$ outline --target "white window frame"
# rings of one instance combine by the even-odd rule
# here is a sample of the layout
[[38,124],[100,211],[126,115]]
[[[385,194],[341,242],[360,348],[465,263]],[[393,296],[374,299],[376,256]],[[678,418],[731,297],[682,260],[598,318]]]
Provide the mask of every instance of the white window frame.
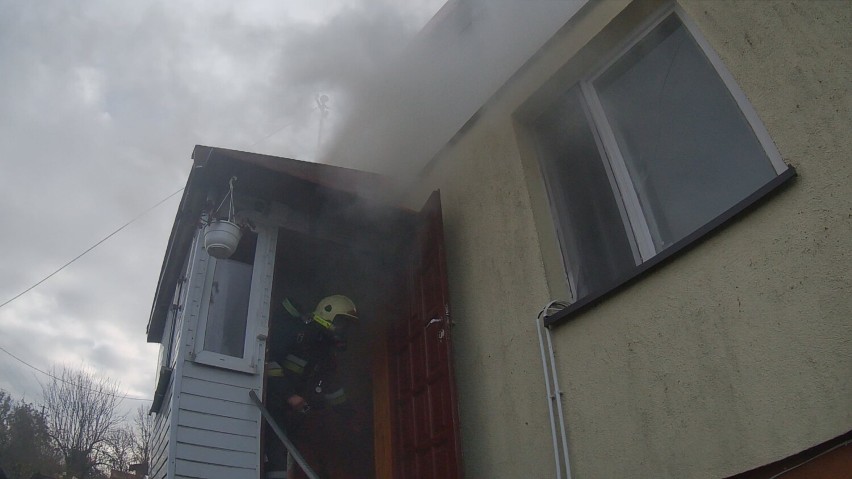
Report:
[[277,235],[277,228],[259,224],[254,229],[257,234],[257,242],[253,266],[243,352],[243,357],[236,357],[210,351],[204,349],[209,302],[217,260],[203,251],[199,253],[208,257],[205,279],[198,318],[198,325],[194,343],[194,362],[251,374],[257,374],[263,371],[262,365],[265,349],[265,335],[267,329]]
[[[580,102],[609,182],[612,195],[619,210],[628,242],[632,251],[635,267],[610,287],[589,292],[578,298],[578,278],[574,278],[575,262],[583,259],[566,257],[564,245],[558,249],[565,269],[565,278],[575,303],[556,318],[549,319],[548,324],[557,323],[583,308],[596,302],[606,295],[664,261],[687,245],[718,226],[779,185],[795,175],[795,170],[786,164],[764,125],[731,74],[695,24],[678,5],[669,4],[643,22],[596,64],[587,70],[571,88],[577,87]],[[708,220],[704,226],[669,245],[658,247],[654,242],[646,213],[643,209],[635,186],[613,131],[597,93],[594,82],[657,27],[673,15],[681,23],[714,70],[736,104],[777,176],[718,217]],[[556,215],[556,207],[551,196],[550,202],[555,226],[561,243],[563,236],[559,232],[564,227],[564,219]],[[546,169],[541,165],[545,185],[548,191],[559,186],[546,176]]]
[[591,119],[589,123],[599,145],[599,149],[611,181],[611,185],[617,201],[625,214],[625,229],[633,234],[630,240],[635,252],[638,251],[637,264],[645,263],[662,251],[654,244],[646,216],[642,208],[632,180],[610,124],[593,84],[606,71],[667,18],[671,15],[675,15],[695,41],[730,93],[765,152],[777,175],[788,168],[754,109],[725,66],[695,25],[678,5],[666,8],[627,39],[623,45],[607,58],[606,62],[596,68],[580,82],[581,91]]

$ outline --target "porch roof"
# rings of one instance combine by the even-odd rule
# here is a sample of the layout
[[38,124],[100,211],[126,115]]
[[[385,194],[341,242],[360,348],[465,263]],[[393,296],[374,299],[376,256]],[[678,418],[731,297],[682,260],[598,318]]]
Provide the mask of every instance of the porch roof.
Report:
[[371,203],[389,203],[395,191],[391,182],[386,178],[375,174],[329,165],[306,162],[293,159],[206,146],[196,145],[192,153],[193,166],[186,184],[170,235],[160,273],[146,332],[148,342],[161,342],[169,309],[173,300],[173,294],[202,212],[208,200],[208,194],[222,190],[231,176],[239,177],[234,190],[250,191],[252,196],[288,203],[304,204],[306,208],[322,206],[305,201],[319,190],[336,194],[340,201],[359,201]]

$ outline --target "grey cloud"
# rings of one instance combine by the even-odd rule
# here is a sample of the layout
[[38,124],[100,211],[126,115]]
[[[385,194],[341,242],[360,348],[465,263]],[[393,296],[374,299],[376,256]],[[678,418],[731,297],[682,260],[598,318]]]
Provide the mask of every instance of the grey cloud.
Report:
[[[208,144],[306,159],[314,158],[319,117],[313,99],[319,92],[332,95],[329,133],[351,102],[350,98],[387,57],[394,55],[437,8],[440,0],[404,1],[347,0],[332,4],[324,15],[306,15],[313,21],[296,21],[293,4],[274,2],[81,2],[0,0],[0,233],[0,302],[7,300],[51,272],[154,203],[183,186],[190,166],[189,156],[195,144]],[[49,368],[55,357],[78,357],[79,362],[127,379],[125,387],[148,392],[152,383],[156,348],[144,343],[145,325],[178,198],[173,198],[22,298],[0,310],[0,346],[10,347],[37,367]],[[41,392],[28,369],[0,352],[0,388],[30,394]],[[123,369],[110,362],[130,363]]]

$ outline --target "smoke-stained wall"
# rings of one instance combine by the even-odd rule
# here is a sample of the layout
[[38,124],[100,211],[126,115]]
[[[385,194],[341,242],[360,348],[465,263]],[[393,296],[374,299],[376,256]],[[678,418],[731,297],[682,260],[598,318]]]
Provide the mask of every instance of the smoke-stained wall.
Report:
[[[852,235],[852,168],[848,162],[850,114],[850,25],[852,8],[848,2],[731,2],[687,0],[679,3],[725,63],[766,126],[784,158],[801,175],[792,184],[684,254],[553,331],[561,382],[564,388],[573,477],[719,477],[734,474],[786,457],[852,429],[852,347],[847,336],[852,327],[850,239]],[[416,207],[432,189],[442,190],[451,300],[456,325],[453,331],[466,477],[553,477],[554,470],[540,355],[533,319],[546,300],[564,296],[567,289],[553,269],[560,264],[537,167],[523,142],[523,126],[511,116],[576,57],[579,50],[603,30],[621,15],[646,15],[654,4],[614,1],[590,3],[454,138],[424,171],[420,188],[409,200]]]

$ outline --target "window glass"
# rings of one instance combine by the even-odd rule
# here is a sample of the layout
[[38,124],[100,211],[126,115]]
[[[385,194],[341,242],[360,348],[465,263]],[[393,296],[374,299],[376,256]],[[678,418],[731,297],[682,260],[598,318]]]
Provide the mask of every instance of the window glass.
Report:
[[206,327],[204,338],[204,350],[235,357],[244,357],[245,336],[251,287],[252,265],[232,260],[217,260],[214,273],[210,294]]
[[643,265],[665,256],[660,253],[709,225],[714,226],[740,203],[778,178],[784,166],[755,115],[747,117],[742,111],[751,109],[733,84],[725,82],[720,74],[724,67],[709,60],[706,51],[675,11],[664,18],[601,68],[555,97],[542,113],[529,123],[543,172],[565,266],[575,301],[604,294],[645,269]]
[[611,284],[626,270],[634,266],[635,261],[618,203],[583,107],[578,87],[574,87],[557,100],[552,108],[536,120],[534,126],[539,157],[548,182],[551,198],[552,206],[560,219],[557,228],[563,255],[567,261],[569,279],[578,297]]
[[600,75],[593,83],[634,186],[657,252],[681,239],[733,206],[773,178],[776,173],[767,155],[733,97],[694,39],[676,16],[672,14]]

